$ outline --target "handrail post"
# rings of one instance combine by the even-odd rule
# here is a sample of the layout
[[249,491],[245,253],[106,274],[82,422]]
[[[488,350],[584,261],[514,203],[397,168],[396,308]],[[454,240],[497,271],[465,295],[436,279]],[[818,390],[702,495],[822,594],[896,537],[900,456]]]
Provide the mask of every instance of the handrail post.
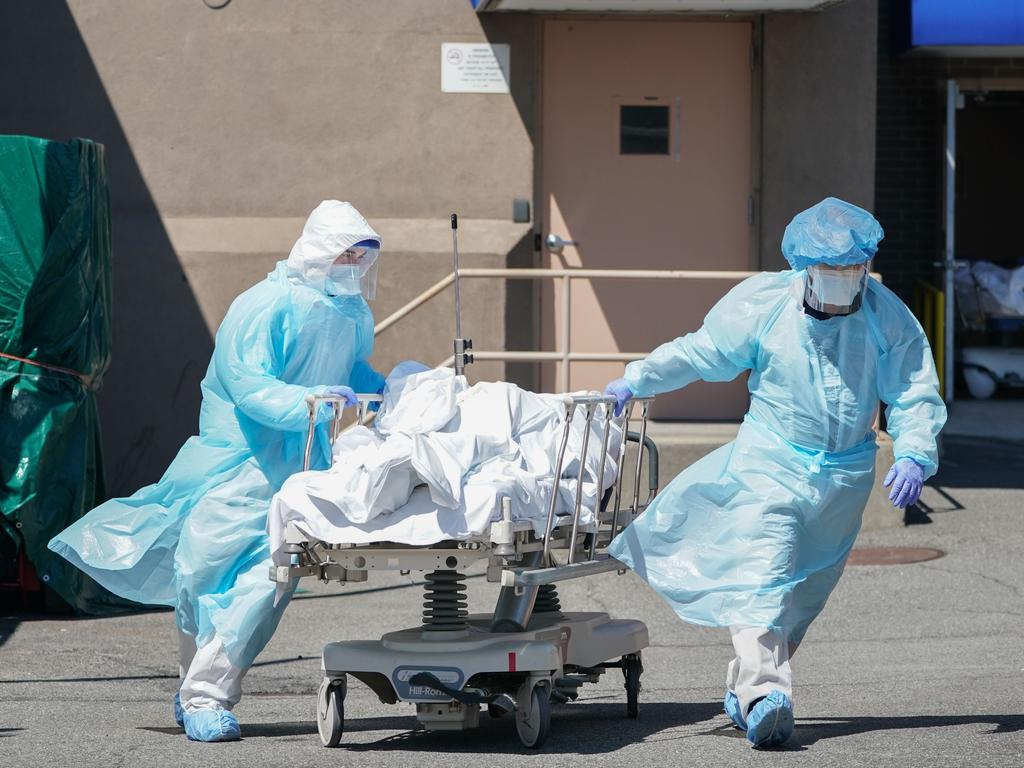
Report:
[[561,390],[564,394],[570,391],[570,349],[571,327],[571,275],[567,272],[562,279],[562,302],[563,306],[561,350],[562,354]]

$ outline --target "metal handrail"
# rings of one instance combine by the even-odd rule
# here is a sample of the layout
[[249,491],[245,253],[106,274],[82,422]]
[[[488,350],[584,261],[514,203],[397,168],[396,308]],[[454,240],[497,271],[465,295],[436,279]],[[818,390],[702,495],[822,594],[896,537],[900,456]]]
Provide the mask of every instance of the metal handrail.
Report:
[[565,268],[462,268],[459,276],[469,278],[504,277],[512,279],[536,279],[544,277],[557,278],[563,277],[587,279],[597,278],[634,279],[732,279],[739,277],[749,277],[761,273],[756,271],[710,270],[611,269]]
[[[537,268],[464,268],[459,271],[460,278],[545,279],[562,279],[562,319],[559,337],[559,351],[547,352],[536,350],[498,351],[476,351],[473,356],[478,360],[539,362],[554,361],[561,362],[561,389],[568,392],[570,363],[578,361],[595,362],[626,362],[644,357],[647,352],[591,353],[570,350],[571,330],[571,284],[574,279],[672,279],[741,280],[759,273],[751,271],[633,269],[626,270],[576,268],[568,269]],[[448,274],[375,326],[375,335],[386,330],[437,295],[454,282],[454,274]],[[454,365],[454,356],[450,356],[439,365],[448,366]]]
[[454,283],[454,273],[450,273],[393,313],[376,325],[374,329],[375,335],[379,334],[403,318]]

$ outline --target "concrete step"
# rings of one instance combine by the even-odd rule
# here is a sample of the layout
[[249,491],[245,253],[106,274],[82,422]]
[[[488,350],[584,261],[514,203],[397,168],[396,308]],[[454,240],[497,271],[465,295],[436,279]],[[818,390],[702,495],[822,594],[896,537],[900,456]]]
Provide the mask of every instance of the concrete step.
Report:
[[[712,451],[735,439],[739,423],[649,422],[648,434],[658,447],[659,461],[659,487],[663,488],[682,471]],[[893,508],[887,497],[887,491],[881,487],[881,481],[893,462],[892,440],[886,432],[880,432],[878,438],[879,450],[876,455],[876,480],[863,517],[862,531],[899,527],[905,525],[903,511]],[[623,498],[631,501],[636,459],[635,448],[627,451],[626,474],[623,485]],[[645,462],[641,484],[641,502],[647,497],[648,481],[647,467]]]

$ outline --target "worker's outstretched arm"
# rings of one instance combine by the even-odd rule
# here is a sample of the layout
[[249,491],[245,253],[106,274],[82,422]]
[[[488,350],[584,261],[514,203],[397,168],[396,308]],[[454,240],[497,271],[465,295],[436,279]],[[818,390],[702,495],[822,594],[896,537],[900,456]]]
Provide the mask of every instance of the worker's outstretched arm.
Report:
[[659,346],[647,358],[629,364],[626,369],[625,380],[635,396],[650,396],[681,388],[697,380],[714,381],[728,381],[756,365],[759,335],[764,323],[788,283],[783,273],[764,273],[747,279],[735,287],[714,306],[706,317],[703,326],[696,331]]

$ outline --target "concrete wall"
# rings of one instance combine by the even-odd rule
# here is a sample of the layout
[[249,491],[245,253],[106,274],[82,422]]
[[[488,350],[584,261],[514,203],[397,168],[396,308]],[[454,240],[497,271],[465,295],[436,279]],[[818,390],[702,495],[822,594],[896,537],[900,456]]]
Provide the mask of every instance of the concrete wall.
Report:
[[[200,381],[210,356],[213,334],[232,298],[267,273],[297,237],[304,217],[323,198],[353,201],[384,237],[381,298],[374,307],[378,320],[450,270],[447,214],[460,212],[467,263],[492,266],[532,262],[529,226],[511,226],[513,197],[533,198],[534,19],[514,14],[481,22],[465,0],[388,0],[386,12],[377,0],[307,0],[291,3],[245,0],[215,12],[198,0],[11,0],[0,5],[0,43],[5,68],[0,84],[0,131],[63,139],[80,135],[105,143],[111,176],[115,267],[113,364],[100,396],[109,489],[121,495],[157,479],[186,437],[196,432]],[[441,43],[487,40],[512,44],[512,95],[442,94],[440,88]],[[380,368],[406,356],[436,362],[450,353],[450,302],[435,303],[379,340]],[[519,306],[500,285],[474,286],[464,302],[464,326],[480,348],[529,343],[530,323],[519,323],[506,339],[506,316]],[[477,376],[505,376],[501,365],[475,370]]]
[[829,195],[872,209],[874,204],[877,31],[877,0],[849,0],[816,13],[765,15],[762,55],[763,59],[762,170],[761,220],[761,260],[763,268],[774,269],[785,265],[780,249],[783,231],[793,215]]

